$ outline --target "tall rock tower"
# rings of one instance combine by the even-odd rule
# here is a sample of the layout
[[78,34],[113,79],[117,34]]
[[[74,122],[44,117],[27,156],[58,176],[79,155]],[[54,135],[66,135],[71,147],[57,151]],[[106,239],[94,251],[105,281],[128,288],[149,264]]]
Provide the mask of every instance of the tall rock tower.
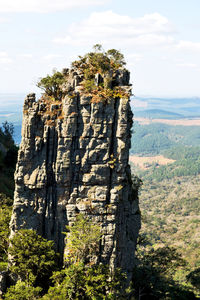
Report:
[[[63,82],[59,87],[59,91],[57,99],[46,92],[40,100],[36,101],[34,94],[29,94],[25,100],[23,111],[22,141],[20,147],[15,177],[16,185],[14,199],[14,205],[11,222],[11,236],[18,230],[23,228],[34,229],[41,235],[48,239],[54,240],[58,251],[63,254],[65,250],[65,242],[63,233],[66,225],[72,225],[77,214],[82,213],[86,215],[101,226],[102,236],[98,260],[113,267],[121,267],[130,277],[134,261],[134,254],[140,223],[137,188],[132,185],[130,167],[128,163],[132,121],[132,114],[129,102],[131,88],[129,82],[129,73],[123,66],[107,69],[104,73],[89,69],[94,74],[87,77],[89,59],[82,58],[82,62],[75,62],[72,69],[66,69],[62,71]],[[83,63],[87,64],[84,70]]]

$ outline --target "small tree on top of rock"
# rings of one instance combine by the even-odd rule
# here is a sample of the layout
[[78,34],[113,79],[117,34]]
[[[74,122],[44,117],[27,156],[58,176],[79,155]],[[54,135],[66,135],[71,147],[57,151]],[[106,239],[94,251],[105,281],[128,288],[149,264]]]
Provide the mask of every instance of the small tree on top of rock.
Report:
[[[118,86],[113,78],[115,77],[117,70],[125,65],[124,55],[118,50],[114,49],[110,49],[105,52],[100,44],[96,44],[93,48],[93,51],[88,53],[83,56],[78,56],[79,59],[73,62],[72,63],[72,68],[80,74],[82,78],[81,85],[85,93],[92,97],[91,102],[102,102],[106,103],[109,99],[114,98],[126,98],[130,96],[130,92],[123,88]],[[67,79],[68,74],[65,74],[61,72],[54,71],[52,76],[48,75],[40,80],[36,85],[44,91],[46,96],[50,97],[50,100],[61,100],[63,94],[61,86]],[[99,79],[97,80],[96,75]]]
[[[119,87],[113,79],[117,73],[117,70],[125,65],[124,55],[119,51],[115,49],[110,49],[105,52],[100,44],[97,44],[93,47],[94,51],[88,53],[83,56],[79,56],[79,60],[77,60],[72,63],[72,67],[79,70],[83,74],[83,78],[82,85],[84,91],[92,97],[91,102],[102,102],[106,103],[109,99],[116,98],[126,98],[130,96],[130,92],[123,88],[124,87]],[[101,78],[101,80],[96,80],[96,75],[98,75],[98,78]]]
[[37,83],[37,87],[41,88],[45,93],[47,95],[54,98],[56,100],[61,100],[62,94],[62,92],[60,87],[64,82],[64,77],[63,73],[59,72],[54,70],[52,76],[48,75],[46,77],[39,79],[41,80]]
[[104,51],[101,45],[97,44],[93,46],[94,51],[88,53],[83,56],[79,56],[79,60],[75,61],[72,63],[72,67],[76,67],[81,69],[85,74],[86,77],[90,75],[90,76],[94,76],[97,72],[101,73],[101,75],[106,75],[104,74],[108,71],[114,71],[121,67],[122,67],[126,64],[124,59],[124,55],[119,51],[115,49],[109,49],[108,51]]

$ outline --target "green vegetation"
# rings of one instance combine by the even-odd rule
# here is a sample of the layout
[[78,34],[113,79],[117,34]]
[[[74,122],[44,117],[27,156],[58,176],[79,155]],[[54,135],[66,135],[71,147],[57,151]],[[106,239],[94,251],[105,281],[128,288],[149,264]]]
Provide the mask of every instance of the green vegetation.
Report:
[[88,300],[97,299],[101,300],[105,299],[124,299],[122,295],[121,290],[123,293],[123,281],[124,277],[119,270],[113,274],[110,270],[108,266],[100,265],[95,265],[89,266],[82,263],[84,262],[79,262],[69,266],[60,272],[55,273],[52,278],[53,280],[54,286],[50,288],[47,294],[43,298],[44,300],[57,299],[70,299],[68,300],[79,299]]
[[160,166],[156,163],[149,163],[150,168],[145,171],[138,171],[139,176],[142,176],[143,179],[151,181],[154,180],[158,182],[162,181],[166,179],[173,179],[174,177],[191,176],[195,176],[200,174],[200,157],[199,155],[200,151],[200,147],[196,147],[178,146],[179,147],[174,147],[168,150],[162,151],[161,152],[165,157],[176,160],[174,163],[167,165]]
[[41,299],[40,294],[42,290],[42,288],[38,287],[34,287],[26,284],[28,283],[21,281],[17,281],[16,285],[10,287],[7,291],[4,298],[6,300],[32,300]]
[[72,63],[72,67],[78,68],[79,69],[83,71],[85,76],[83,77],[87,80],[88,79],[94,78],[94,77],[96,73],[100,73],[102,75],[106,75],[110,71],[115,71],[119,68],[126,64],[124,58],[123,54],[121,54],[118,50],[114,49],[111,49],[106,52],[103,50],[101,45],[97,44],[93,46],[94,52],[90,52],[83,56],[79,56],[79,60],[75,61]]
[[[142,225],[137,253],[138,261],[137,267],[135,271],[135,281],[133,279],[134,289],[139,299],[139,294],[148,294],[150,299],[152,294],[154,299],[198,299],[200,276],[199,270],[200,262],[200,241],[199,236],[200,224],[200,220],[199,216],[200,210],[199,194],[200,190],[199,185],[200,175],[194,176],[183,176],[179,177],[175,176],[169,179],[163,177],[160,182],[154,175],[153,166],[146,171],[142,170],[138,173],[142,179],[143,183],[140,189],[140,207],[142,218]],[[137,173],[136,167],[132,166],[134,174]],[[174,165],[165,166],[166,170]],[[180,157],[180,158],[185,156],[184,151]],[[149,177],[144,176],[148,171]],[[164,271],[160,268],[163,268],[162,264],[164,264]],[[196,296],[194,298],[193,292]]]
[[45,95],[52,97],[53,97],[54,100],[61,100],[62,95],[62,91],[60,87],[64,82],[65,80],[63,73],[57,71],[53,71],[53,75],[52,76],[48,75],[46,77],[39,79],[41,80],[37,83],[37,87],[41,88],[45,93]]
[[53,248],[54,244],[53,241],[48,241],[37,234],[34,230],[22,229],[17,232],[11,240],[11,243],[9,249],[9,253],[12,258],[12,265],[10,268],[11,272],[17,276],[21,281],[27,282],[28,286],[36,283],[43,286],[46,281],[46,279],[50,276],[52,271],[55,267],[56,254]]
[[[199,126],[171,126],[164,124],[155,123],[148,125],[139,125],[137,122],[134,126],[135,133],[132,137],[132,154],[136,154],[147,157],[150,156],[162,155],[167,158],[175,160],[175,162],[165,165],[160,165],[149,160],[146,169],[141,169],[136,163],[132,165],[133,174],[136,174],[143,182],[139,195],[142,218],[142,228],[140,233],[143,244],[139,247],[137,275],[134,287],[137,292],[137,298],[140,294],[145,293],[153,295],[153,299],[199,299],[200,295],[200,274],[199,270],[200,262],[200,241],[199,237],[200,225],[200,204],[199,199],[200,161],[199,157],[200,149]],[[154,259],[160,259],[165,257],[171,257],[167,251],[164,257],[160,251],[168,249],[176,249],[176,253],[181,256],[185,263],[176,267],[174,270],[170,271],[170,267],[167,263],[166,273],[160,270],[161,263],[155,265]],[[152,257],[153,252],[156,256]],[[191,292],[195,293],[195,297]]]
[[0,128],[0,270],[5,270],[7,266],[8,247],[9,241],[9,224],[11,215],[12,207],[13,200],[12,199],[14,191],[14,174],[17,157],[18,148],[15,146],[13,138],[14,129],[13,125],[7,122],[2,123],[2,128]]
[[18,231],[10,241],[9,249],[9,253],[12,263],[9,269],[12,275],[17,280],[16,284],[11,286],[7,291],[5,295],[5,299],[41,299],[41,295],[47,290],[51,282],[50,277],[52,276],[52,272],[56,270],[58,264],[57,259],[58,255],[54,252],[54,245],[53,241],[48,241],[36,233],[34,230],[23,229]]
[[187,276],[187,279],[198,291],[200,294],[200,267],[197,268],[189,273]]
[[7,121],[2,124],[2,128],[0,128],[0,193],[3,193],[9,197],[13,198],[14,188],[14,175],[15,167],[17,159],[17,155],[18,149],[14,142],[13,138],[13,134],[14,130],[13,125],[7,122]]
[[192,299],[196,299],[192,291],[191,286],[179,282],[175,279],[175,275],[177,270],[185,267],[186,263],[174,248],[168,247],[169,246],[157,247],[157,248],[149,245],[146,239],[141,240],[137,250],[137,264],[134,270],[133,283],[133,295],[136,297],[133,299],[170,299],[183,299],[187,300]]
[[[69,247],[70,257],[66,256],[66,264],[64,268],[58,271],[52,272],[56,266],[56,255],[53,249],[53,242],[46,240],[37,234],[32,230],[19,230],[11,240],[11,245],[8,249],[12,259],[12,264],[10,268],[11,273],[17,276],[18,281],[8,289],[5,295],[5,299],[70,299],[83,299],[87,300],[91,299],[123,299],[125,297],[124,284],[125,276],[118,270],[112,273],[107,265],[98,264],[93,260],[93,256],[97,253],[97,245],[101,237],[100,228],[85,216],[79,215],[72,227],[66,227],[70,232],[70,236],[67,236],[67,244]],[[48,287],[48,292],[46,293]]]
[[[200,263],[199,256],[200,241],[197,233],[200,228],[200,222],[199,217],[200,209],[199,196],[200,188],[199,190],[200,162],[199,155],[200,151],[200,147],[177,145],[176,147],[172,147],[159,153],[170,159],[174,159],[175,162],[164,166],[160,166],[156,163],[151,163],[149,160],[148,168],[144,170],[135,165],[132,166],[134,175],[135,173],[142,179],[143,183],[140,196],[140,206],[143,218],[143,225],[141,233],[146,233],[152,244],[159,244],[170,245],[177,248],[192,268],[198,267]],[[187,135],[187,127],[186,132]]]
[[200,244],[200,240],[198,234],[200,226],[200,222],[199,215],[200,211],[199,194],[199,183],[200,175],[196,176],[189,176],[177,177],[159,182],[155,180],[143,180],[143,185],[141,189],[140,200],[140,206],[142,214],[143,222],[141,233],[145,233],[152,244],[162,244],[174,246],[174,247],[179,249],[179,251],[188,262],[192,269],[200,266],[200,250],[199,252]]
[[12,209],[12,200],[4,195],[5,194],[0,194],[0,271],[3,270],[5,270],[7,266],[8,249],[9,241],[9,236],[10,232],[9,229],[9,225]]
[[[53,247],[53,242],[46,240],[38,235],[32,230],[21,230],[15,235],[11,241],[10,253],[13,261],[13,265],[10,269],[13,274],[17,275],[18,280],[16,284],[8,288],[4,298],[7,300],[12,299],[21,300],[42,299],[46,300],[55,299],[71,300],[76,299],[90,300],[95,299],[103,300],[112,299],[142,299],[143,296],[147,299],[180,299],[184,300],[197,299],[192,291],[197,292],[199,288],[199,271],[197,268],[192,272],[185,272],[188,268],[187,263],[180,255],[175,248],[167,246],[154,246],[147,238],[145,233],[141,235],[137,249],[136,264],[134,272],[133,280],[130,287],[125,289],[125,275],[118,269],[114,272],[110,271],[109,266],[101,264],[97,264],[93,259],[93,255],[97,254],[96,247],[101,237],[100,228],[89,219],[82,215],[78,215],[73,226],[66,228],[70,231],[70,235],[67,234],[67,242],[71,255],[66,257],[66,265],[60,270],[52,272],[56,265],[56,257]],[[181,280],[177,277],[181,275]],[[183,283],[183,277],[186,279]]]
[[[95,103],[102,102],[106,103],[108,101],[112,98],[127,98],[131,94],[121,87],[117,86],[114,78],[118,69],[124,66],[125,64],[124,56],[119,51],[115,49],[111,49],[105,52],[100,44],[96,44],[93,48],[94,52],[90,52],[83,56],[79,56],[79,60],[72,62],[72,68],[79,71],[83,77],[81,84],[82,88],[86,94],[92,97],[91,102]],[[54,71],[52,76],[48,75],[45,77],[40,79],[37,85],[40,88],[45,92],[44,96],[50,101],[61,100],[62,96],[62,90],[61,86],[67,79],[68,75],[63,73]],[[73,98],[74,94],[72,93],[71,97]],[[98,76],[98,79],[95,77]]]
[[[84,78],[82,84],[83,90],[91,96],[93,103],[98,102],[104,102],[109,101],[110,98],[126,98],[130,96],[129,92],[126,91],[120,87],[116,86],[114,78],[115,72],[120,68],[124,66],[125,64],[124,56],[119,51],[115,49],[111,49],[106,52],[103,50],[101,45],[98,44],[93,47],[94,51],[88,53],[84,56],[79,56],[79,60],[73,62],[72,67],[76,68],[82,72]],[[95,77],[97,73],[100,75],[99,82],[97,82]]]
[[133,127],[134,133],[132,137],[132,143],[131,154],[148,155],[155,155],[159,153],[164,150],[168,150],[172,147],[183,146],[200,146],[199,126],[172,126],[164,124],[157,123],[146,125],[140,125],[136,122]]
[[50,288],[47,294],[42,299],[89,299],[120,299],[125,292],[123,290],[123,285],[125,277],[118,269],[115,273],[110,271],[109,266],[101,264],[97,264],[95,257],[98,253],[99,243],[101,236],[100,226],[96,225],[89,219],[81,214],[77,216],[74,226],[67,226],[68,233],[67,236],[67,242],[68,252],[66,258],[66,266],[63,270],[54,273],[52,277],[54,286]]
[[66,237],[67,241],[66,245],[68,250],[68,253],[65,258],[67,264],[74,262],[78,262],[83,261],[81,262],[87,263],[91,261],[93,257],[98,254],[99,246],[99,242],[101,238],[101,234],[100,227],[97,225],[93,224],[93,222],[81,214],[77,216],[74,226],[67,226],[67,229],[68,233],[66,233],[67,239]]

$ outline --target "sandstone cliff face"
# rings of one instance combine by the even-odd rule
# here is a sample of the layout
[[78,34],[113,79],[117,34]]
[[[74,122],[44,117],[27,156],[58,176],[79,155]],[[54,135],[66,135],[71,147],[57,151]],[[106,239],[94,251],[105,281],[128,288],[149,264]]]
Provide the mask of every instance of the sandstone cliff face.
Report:
[[[76,70],[65,70],[66,82],[62,87],[62,97],[60,101],[52,102],[48,99],[43,98],[36,102],[34,94],[27,95],[24,105],[22,139],[15,176],[16,187],[15,191],[13,212],[11,222],[11,234],[22,228],[34,229],[45,238],[54,240],[58,251],[63,254],[65,250],[65,245],[63,232],[66,225],[71,225],[78,213],[85,213],[101,226],[103,235],[101,242],[99,261],[110,264],[112,268],[120,267],[130,274],[134,263],[134,252],[140,224],[140,218],[136,188],[132,186],[130,169],[128,162],[132,121],[132,114],[129,103],[129,99],[125,98],[108,99],[106,103],[98,102],[91,103],[91,97],[84,93],[80,85],[83,76]],[[129,73],[122,68],[115,73],[115,85],[120,86],[129,92]],[[100,79],[97,73],[96,80],[97,86]]]

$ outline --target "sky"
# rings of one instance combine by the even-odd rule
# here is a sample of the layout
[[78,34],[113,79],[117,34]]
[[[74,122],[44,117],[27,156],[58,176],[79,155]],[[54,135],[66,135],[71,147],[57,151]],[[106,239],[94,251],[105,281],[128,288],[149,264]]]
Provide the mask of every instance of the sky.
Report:
[[53,69],[61,70],[66,67],[70,67],[70,63],[79,55],[83,55],[92,50],[93,44],[101,44],[105,50],[113,48],[120,50],[124,54],[127,66],[131,73],[131,81],[134,95],[138,96],[171,97],[200,97],[200,0],[194,0],[88,0],[0,0],[0,93],[22,93],[39,92],[36,86],[37,81],[42,77],[52,73]]

